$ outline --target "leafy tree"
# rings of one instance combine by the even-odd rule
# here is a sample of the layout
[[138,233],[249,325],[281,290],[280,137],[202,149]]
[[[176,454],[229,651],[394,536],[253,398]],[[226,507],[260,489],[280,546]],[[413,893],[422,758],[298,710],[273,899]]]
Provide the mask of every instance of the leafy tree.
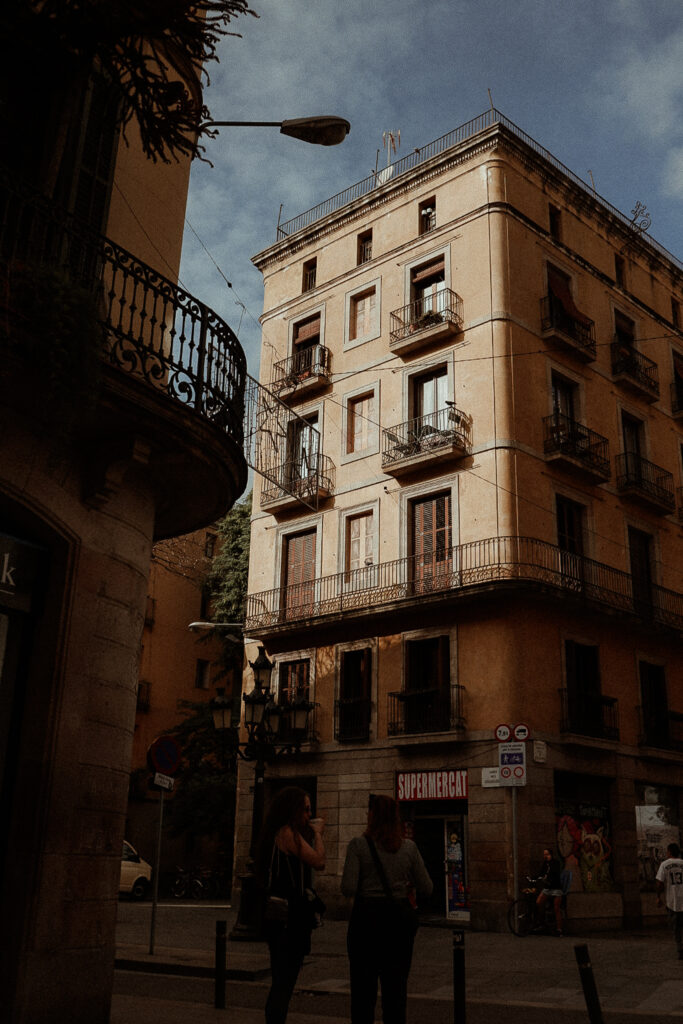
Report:
[[207,576],[206,586],[212,601],[213,617],[214,622],[244,622],[244,604],[247,592],[250,540],[250,523],[252,507],[252,491],[242,501],[235,505],[218,524],[219,543],[217,553]]

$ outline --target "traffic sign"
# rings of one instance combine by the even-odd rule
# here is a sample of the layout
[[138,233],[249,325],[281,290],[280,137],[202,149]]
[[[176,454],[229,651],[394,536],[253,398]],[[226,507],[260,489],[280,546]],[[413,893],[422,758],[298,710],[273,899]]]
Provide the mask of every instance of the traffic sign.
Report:
[[181,759],[181,747],[174,737],[167,735],[159,737],[153,741],[148,750],[148,763],[153,770],[168,776],[173,776],[179,768]]
[[497,767],[482,767],[482,774],[481,783],[484,788],[500,787],[500,769]]
[[509,725],[504,723],[497,726],[495,730],[495,737],[498,742],[503,743],[507,742],[509,740],[511,733],[511,729]]
[[169,791],[173,790],[175,783],[174,778],[165,774],[156,771],[153,778],[153,783],[155,787]]
[[529,737],[530,731],[528,726],[524,723],[520,723],[515,725],[513,729],[513,736],[516,741],[526,741]]
[[500,784],[506,786],[526,786],[526,744],[521,741],[512,741],[514,742],[501,743],[498,748],[499,758]]

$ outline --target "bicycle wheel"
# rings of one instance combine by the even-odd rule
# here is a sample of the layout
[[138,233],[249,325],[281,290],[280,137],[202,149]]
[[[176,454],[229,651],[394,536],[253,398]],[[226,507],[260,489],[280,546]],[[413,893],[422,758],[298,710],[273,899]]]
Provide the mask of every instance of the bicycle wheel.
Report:
[[525,937],[531,930],[533,926],[533,921],[528,902],[525,898],[519,898],[512,903],[508,912],[508,925],[512,933],[518,937]]
[[184,877],[180,876],[174,880],[171,890],[172,896],[179,899],[186,896],[187,890],[187,881]]

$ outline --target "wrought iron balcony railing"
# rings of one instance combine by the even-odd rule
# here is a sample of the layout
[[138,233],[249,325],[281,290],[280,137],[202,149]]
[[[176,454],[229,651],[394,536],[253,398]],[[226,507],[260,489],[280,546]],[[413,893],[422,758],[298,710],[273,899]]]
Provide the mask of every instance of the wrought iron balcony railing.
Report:
[[466,729],[463,710],[465,687],[452,683],[450,686],[433,687],[426,689],[407,690],[388,693],[388,731],[390,736],[407,735],[462,730]]
[[0,182],[0,261],[10,265],[12,273],[34,274],[38,288],[42,271],[57,271],[93,295],[107,342],[102,356],[107,362],[210,420],[241,447],[243,438],[244,393],[246,377],[246,359],[240,343],[228,325],[213,311],[119,245],[94,232],[41,196],[22,194],[18,188]]
[[273,365],[271,388],[277,393],[287,388],[295,388],[312,379],[322,378],[329,381],[330,371],[330,350],[323,345],[315,345],[308,348],[301,350]]
[[370,734],[371,708],[371,702],[369,698],[340,698],[335,701],[334,736],[338,741],[353,742],[368,741]]
[[658,366],[655,362],[642,354],[633,347],[620,341],[614,341],[611,346],[611,363],[613,376],[623,378],[629,381],[653,400],[659,396]]
[[[348,613],[369,613],[397,603],[413,603],[427,595],[446,598],[466,594],[472,589],[512,581],[544,586],[560,595],[569,595],[628,614],[640,616],[643,612],[642,585],[634,582],[630,574],[580,555],[571,555],[559,547],[537,539],[511,536],[489,538],[436,551],[433,562],[426,563],[424,556],[412,556],[313,579],[306,582],[247,595],[245,630],[258,630]],[[646,617],[679,631],[683,629],[683,594],[652,584]]]
[[667,707],[646,710],[640,705],[637,709],[639,715],[640,729],[639,744],[665,750],[672,750],[683,753],[683,713],[670,711]]
[[609,456],[609,443],[607,439],[574,420],[559,413],[555,413],[551,416],[544,418],[544,450],[547,455],[563,455],[581,463],[589,470],[607,480],[611,474]]
[[562,713],[560,732],[613,740],[619,740],[619,722],[617,698],[581,691],[572,687],[559,690],[561,701]]
[[671,403],[672,413],[675,415],[683,414],[683,381],[677,379],[672,382],[670,387],[671,395]]
[[463,323],[463,301],[452,289],[444,289],[433,294],[426,295],[391,313],[390,348],[418,334],[449,324],[453,330],[461,330]]
[[461,450],[462,454],[468,454],[471,448],[471,418],[461,411],[452,406],[382,430],[382,469],[392,467],[416,456],[435,455],[444,450],[456,448]]
[[668,471],[652,463],[632,451],[616,455],[617,489],[622,492],[631,491],[666,511],[673,512],[676,506],[673,475]]
[[588,320],[581,320],[570,315],[565,309],[562,304],[552,293],[541,298],[541,329],[544,334],[557,331],[568,339],[583,353],[585,358],[595,359],[596,354],[596,345],[594,323]]
[[334,493],[335,479],[335,467],[330,458],[320,453],[311,453],[303,457],[288,460],[278,466],[270,468],[268,478],[263,480],[260,503],[262,507],[277,501],[304,499],[308,501],[314,498],[314,489],[317,495],[326,496]]

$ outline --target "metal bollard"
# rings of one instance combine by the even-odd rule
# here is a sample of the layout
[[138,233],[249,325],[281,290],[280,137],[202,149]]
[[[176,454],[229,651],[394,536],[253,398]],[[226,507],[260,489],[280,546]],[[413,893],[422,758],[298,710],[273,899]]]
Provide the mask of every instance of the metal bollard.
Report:
[[577,944],[574,948],[587,1009],[589,1017],[590,1024],[604,1024],[599,998],[594,977],[587,944]]
[[454,1024],[466,1024],[466,999],[465,970],[465,932],[454,928],[452,932],[453,942],[453,996]]
[[216,1009],[226,1009],[226,955],[227,933],[227,921],[223,921],[217,920],[216,925],[215,950],[215,996],[214,1005]]

